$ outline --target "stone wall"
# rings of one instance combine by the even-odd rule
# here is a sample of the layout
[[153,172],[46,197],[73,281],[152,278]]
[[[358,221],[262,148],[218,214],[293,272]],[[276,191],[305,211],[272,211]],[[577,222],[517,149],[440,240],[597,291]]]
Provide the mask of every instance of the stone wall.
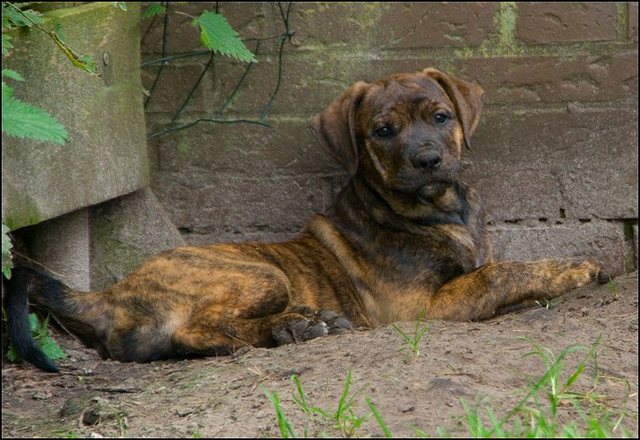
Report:
[[[637,8],[637,3],[292,3],[287,24],[295,33],[284,45],[281,59],[282,75],[278,93],[265,120],[270,125],[205,123],[150,139],[153,190],[188,243],[226,241],[287,239],[297,233],[312,213],[328,208],[345,177],[343,171],[324,154],[309,128],[309,119],[355,81],[432,66],[480,84],[486,91],[485,111],[468,156],[473,163],[468,178],[478,186],[487,205],[498,257],[516,259],[569,255],[596,255],[616,274],[637,265]],[[175,59],[165,66],[146,108],[148,135],[166,128],[199,77],[199,85],[177,121],[181,123],[215,116],[243,73],[245,66],[218,55],[207,70],[208,55]],[[256,64],[250,69],[241,88],[222,116],[231,119],[258,119],[277,83],[279,68],[279,39],[261,40]],[[267,37],[283,33],[282,12],[277,3],[221,3],[217,6],[243,38]],[[164,55],[179,55],[200,49],[196,30],[185,15],[170,14]],[[159,58],[162,52],[162,19],[149,28],[149,20],[143,21],[143,62]],[[173,8],[195,16],[212,4],[176,4]],[[150,89],[159,68],[157,63],[143,67],[143,84]],[[255,39],[246,43],[254,51]]]

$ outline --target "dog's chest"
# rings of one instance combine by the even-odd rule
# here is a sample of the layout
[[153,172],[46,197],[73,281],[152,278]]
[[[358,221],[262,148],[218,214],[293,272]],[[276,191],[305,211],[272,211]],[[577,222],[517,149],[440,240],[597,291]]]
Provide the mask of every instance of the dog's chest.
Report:
[[476,268],[477,252],[473,237],[468,228],[457,225],[440,225],[430,227],[424,235],[419,235],[390,231],[364,245],[367,249],[363,249],[364,253],[369,254],[367,260],[371,262],[370,268],[373,276],[385,284],[392,284],[414,288],[420,286],[430,289],[435,289],[451,279]]

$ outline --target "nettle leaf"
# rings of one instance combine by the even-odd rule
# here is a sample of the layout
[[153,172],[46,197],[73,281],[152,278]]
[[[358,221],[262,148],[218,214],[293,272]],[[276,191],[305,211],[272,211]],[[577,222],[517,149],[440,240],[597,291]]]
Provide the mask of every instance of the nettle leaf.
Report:
[[[41,323],[37,316],[33,312],[28,317],[29,321],[30,331],[32,332],[34,339],[45,355],[54,361],[63,359],[67,357],[67,355],[64,351],[48,334],[48,326],[49,318],[46,319]],[[19,360],[20,356],[17,350],[13,344],[11,344],[7,353],[7,357],[11,362],[15,362]]]
[[207,48],[211,50],[237,59],[244,62],[258,62],[252,52],[248,50],[238,35],[229,24],[224,16],[208,11],[204,11],[201,15],[193,20],[192,24],[200,29],[200,39],[202,44]]
[[165,13],[166,13],[166,7],[158,3],[156,3],[149,5],[149,6],[142,14],[142,19],[150,18],[151,17],[161,15]]
[[6,17],[11,25],[16,26],[23,26],[30,27],[34,24],[42,24],[44,20],[39,12],[30,9],[26,9],[21,11],[22,13],[18,12],[12,8],[8,7],[3,9],[3,14],[6,14]]
[[9,234],[10,228],[4,224],[2,224],[2,272],[6,279],[11,279],[11,268],[13,267],[13,263],[11,257],[11,250],[13,246]]
[[92,73],[94,74],[97,73],[97,66],[93,59],[90,55],[84,55],[77,58],[81,64],[78,66],[87,72]]
[[6,77],[19,81],[24,81],[24,78],[17,72],[13,70],[9,69],[3,69],[1,75],[2,73],[2,77]]
[[48,32],[48,34],[53,40],[63,53],[66,55],[73,65],[89,73],[95,74],[97,71],[97,66],[93,60],[91,56],[87,55],[80,56],[73,51],[61,38],[55,31]]
[[55,143],[62,144],[68,139],[68,134],[64,127],[54,118],[44,110],[15,98],[9,94],[2,94],[2,131],[8,135],[20,138],[30,138],[38,140],[51,141]]
[[10,49],[14,48],[13,47],[12,41],[12,37],[8,35],[4,34],[2,34],[2,52],[3,56],[5,56],[9,54]]

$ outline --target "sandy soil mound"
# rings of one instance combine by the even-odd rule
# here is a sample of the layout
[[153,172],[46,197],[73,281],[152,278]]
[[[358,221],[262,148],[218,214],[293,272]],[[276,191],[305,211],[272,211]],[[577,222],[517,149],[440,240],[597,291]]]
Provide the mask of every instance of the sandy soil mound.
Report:
[[[481,323],[428,322],[429,329],[418,345],[417,357],[394,328],[387,326],[369,331],[357,331],[274,349],[250,349],[231,357],[135,364],[104,361],[63,334],[54,335],[71,356],[61,363],[63,374],[44,374],[27,365],[3,363],[2,437],[146,436],[153,437],[280,436],[274,408],[264,391],[277,392],[285,415],[297,436],[340,435],[377,436],[384,435],[364,398],[372,401],[394,436],[438,435],[438,427],[453,435],[468,435],[461,398],[473,405],[483,402],[492,406],[498,416],[505,415],[524,395],[526,387],[546,371],[539,356],[523,356],[539,344],[558,356],[567,347],[578,344],[586,348],[566,356],[563,377],[568,378],[600,337],[595,354],[571,389],[581,394],[581,407],[612,411],[615,416],[625,413],[619,428],[637,437],[638,326],[637,273],[617,277],[613,284],[588,286],[571,292],[552,305],[528,307]],[[291,375],[299,376],[308,405],[324,409],[329,415],[305,414],[293,400],[294,385]],[[354,397],[351,408],[343,413],[341,430],[331,418],[338,407],[349,370],[352,377],[349,394]],[[573,405],[562,402],[559,411],[561,421],[579,420]],[[400,323],[400,328],[411,335],[416,327],[415,323]]]

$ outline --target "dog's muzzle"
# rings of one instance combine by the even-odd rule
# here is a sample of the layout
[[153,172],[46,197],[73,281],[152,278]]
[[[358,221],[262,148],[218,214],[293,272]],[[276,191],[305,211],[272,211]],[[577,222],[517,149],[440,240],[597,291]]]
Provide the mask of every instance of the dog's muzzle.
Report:
[[422,152],[414,156],[411,160],[412,163],[415,168],[423,170],[435,170],[439,168],[442,164],[442,158],[440,153],[436,151],[428,151],[426,152]]

